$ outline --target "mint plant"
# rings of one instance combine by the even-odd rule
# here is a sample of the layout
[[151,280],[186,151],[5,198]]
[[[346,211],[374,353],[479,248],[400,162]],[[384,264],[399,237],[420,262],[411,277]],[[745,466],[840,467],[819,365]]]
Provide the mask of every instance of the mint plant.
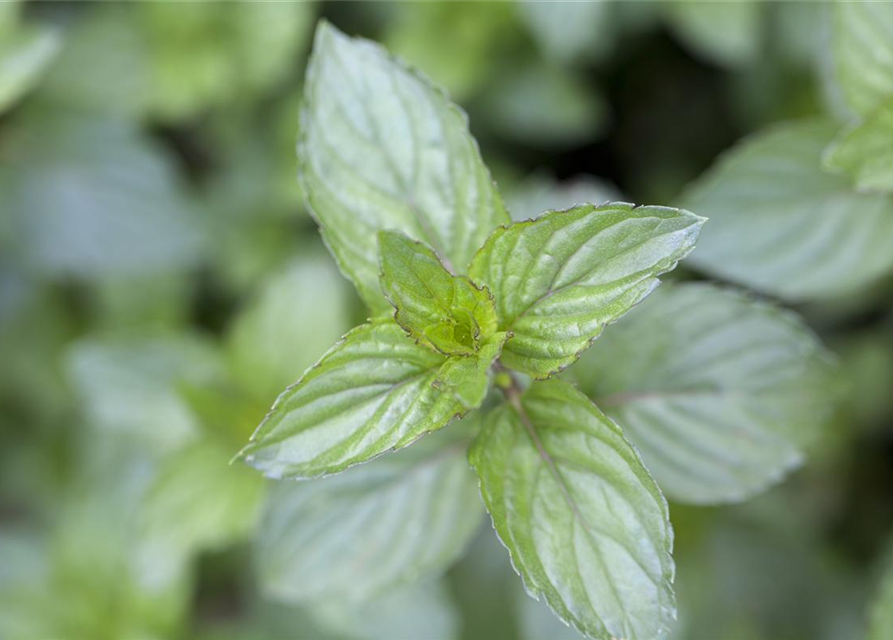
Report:
[[614,203],[581,205],[512,224],[461,113],[442,93],[370,42],[350,39],[324,23],[319,27],[307,76],[299,148],[301,182],[330,249],[373,313],[372,319],[350,332],[283,394],[239,456],[271,478],[305,479],[333,474],[405,446],[480,408],[495,385],[501,392],[473,432],[469,455],[495,528],[532,596],[543,596],[558,615],[591,637],[653,637],[666,629],[674,614],[672,536],[665,499],[620,428],[569,383],[552,377],[573,364],[601,332],[647,296],[658,285],[658,276],[674,268],[693,248],[704,219],[685,210]]

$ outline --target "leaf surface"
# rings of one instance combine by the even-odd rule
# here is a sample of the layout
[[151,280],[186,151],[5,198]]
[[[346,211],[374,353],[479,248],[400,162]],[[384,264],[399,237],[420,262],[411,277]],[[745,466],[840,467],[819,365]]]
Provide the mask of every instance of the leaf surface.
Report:
[[886,99],[893,97],[893,4],[884,2],[854,1],[833,3],[832,45],[834,69],[838,84],[847,103],[859,115],[868,116]]
[[824,157],[825,167],[851,176],[857,189],[864,191],[893,192],[893,98],[890,98],[863,121],[846,130],[826,149]]
[[349,470],[342,474],[308,483],[279,483],[274,487],[256,539],[255,549],[262,589],[277,598],[293,602],[335,599],[354,603],[376,597],[409,582],[444,571],[457,558],[479,526],[483,512],[477,494],[477,482],[464,457],[466,434],[456,429],[435,434],[412,447]]
[[468,128],[466,115],[419,74],[388,55],[381,47],[369,41],[349,38],[326,23],[320,23],[307,75],[299,144],[300,176],[312,211],[329,246],[345,274],[356,284],[361,296],[374,312],[381,313],[388,308],[379,286],[377,231],[395,228],[433,247],[453,272],[464,272],[474,253],[496,226],[510,221]]
[[592,638],[652,639],[661,636],[674,616],[672,538],[667,505],[658,487],[647,472],[634,448],[625,440],[618,426],[605,417],[584,395],[562,380],[534,382],[517,402],[500,407],[487,415],[482,432],[470,450],[470,459],[481,480],[481,492],[496,529],[529,593],[536,598],[543,596],[558,616]]
[[851,293],[893,268],[891,241],[893,237],[893,200],[885,196],[855,193],[844,178],[831,176],[821,170],[820,155],[837,130],[832,122],[811,120],[781,125],[757,135],[734,147],[694,186],[683,204],[711,220],[688,264],[763,292],[796,301],[826,299]]
[[481,403],[486,395],[489,367],[498,352],[498,343],[474,356],[456,356],[448,358],[430,348],[416,343],[390,318],[374,320],[351,331],[294,385],[284,391],[239,456],[271,478],[304,478],[339,472],[353,464],[365,461],[393,449],[404,447],[428,432],[437,430]]
[[637,207],[624,203],[608,203],[600,206],[580,205],[564,211],[550,211],[536,219],[516,223],[496,230],[475,257],[470,272],[473,281],[487,286],[495,297],[501,330],[512,334],[503,351],[502,360],[506,366],[542,379],[573,363],[601,332],[605,325],[616,320],[651,292],[658,284],[657,276],[674,268],[692,249],[704,220],[684,210],[661,207]]
[[396,309],[395,320],[414,338],[447,355],[473,355],[495,331],[498,323],[494,304],[488,290],[478,287],[465,276],[454,276],[447,271],[432,250],[400,233],[386,231],[379,234],[382,272],[381,283],[387,298]]
[[705,284],[671,284],[659,289],[597,343],[568,374],[581,385],[581,389],[622,426],[664,491],[677,501],[706,504],[743,500],[771,485],[803,462],[804,448],[817,439],[833,408],[831,358],[805,324],[793,314],[735,291]]

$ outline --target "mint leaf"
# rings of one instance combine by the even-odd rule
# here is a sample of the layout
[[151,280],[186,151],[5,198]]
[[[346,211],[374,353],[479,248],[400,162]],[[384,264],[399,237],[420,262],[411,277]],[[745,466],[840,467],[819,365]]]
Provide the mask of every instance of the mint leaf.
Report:
[[19,99],[36,86],[42,75],[58,52],[60,47],[60,40],[57,33],[51,29],[20,23],[21,5],[17,2],[6,2],[0,10],[0,115],[14,105]]
[[[234,380],[250,397],[268,408],[271,401],[284,387],[293,382],[325,352],[326,347],[336,341],[350,329],[350,289],[329,257],[320,251],[293,261],[265,282],[256,296],[237,317],[227,336],[226,352]],[[313,302],[312,312],[308,312],[308,300]]]
[[183,554],[186,559],[198,551],[218,549],[247,539],[257,524],[265,488],[263,479],[249,468],[240,465],[232,466],[227,464],[231,452],[211,440],[207,439],[183,449],[163,461],[157,477],[148,491],[140,511],[142,529],[154,543]]
[[421,639],[428,640],[454,640],[459,637],[461,622],[460,614],[452,600],[447,581],[429,581],[393,588],[380,597],[359,603],[349,602],[336,598],[322,602],[315,602],[309,608],[314,620],[322,627],[339,637],[357,640]]
[[614,29],[612,12],[614,8],[608,2],[569,2],[547,3],[527,0],[515,3],[519,16],[547,57],[560,64],[572,63],[583,58],[591,58],[604,53],[613,40]]
[[824,162],[826,168],[845,173],[852,177],[857,188],[864,191],[893,191],[893,98],[890,98],[874,111],[863,121],[843,132],[825,151]]
[[735,291],[704,284],[683,284],[663,286],[599,341],[568,374],[581,384],[581,389],[624,428],[626,435],[638,448],[662,489],[677,501],[706,504],[743,500],[779,481],[785,473],[803,463],[804,448],[816,440],[834,408],[830,357],[806,325],[793,314]]
[[472,355],[496,330],[498,322],[492,297],[486,289],[479,288],[465,276],[452,276],[443,266],[435,253],[422,243],[416,242],[398,232],[384,231],[379,233],[382,273],[381,284],[387,298],[396,309],[395,320],[414,338],[447,355]]
[[658,5],[663,11],[669,26],[682,41],[695,53],[707,60],[731,67],[740,67],[754,60],[763,45],[761,37],[763,31],[764,7],[760,1],[702,2],[687,0],[672,0]]
[[838,85],[848,105],[859,115],[868,116],[886,99],[893,96],[893,3],[854,1],[833,3],[832,49],[834,70]]
[[820,156],[838,128],[831,122],[812,120],[781,125],[757,135],[736,146],[698,182],[685,199],[685,206],[711,219],[689,263],[712,274],[770,294],[792,300],[816,300],[851,294],[854,289],[864,286],[893,268],[893,257],[889,240],[893,235],[893,201],[887,197],[855,193],[845,179],[831,176],[821,170]]
[[334,476],[310,483],[279,483],[273,489],[254,545],[261,587],[271,596],[291,602],[317,601],[328,599],[355,602],[376,597],[403,584],[441,573],[460,555],[480,524],[483,513],[478,496],[477,482],[465,459],[466,432],[453,429],[427,437],[412,447]]
[[674,616],[672,538],[667,505],[659,489],[646,470],[634,448],[624,438],[619,428],[599,411],[586,397],[564,381],[535,382],[522,396],[488,414],[482,431],[471,448],[470,461],[481,479],[481,492],[496,530],[533,598],[543,596],[559,617],[593,639],[616,638],[643,639],[657,638],[665,630]]
[[5,132],[0,155],[0,190],[3,194],[3,213],[0,223],[0,252],[42,275],[88,279],[143,277],[193,266],[201,259],[207,238],[199,209],[175,171],[175,165],[159,146],[134,124],[118,119],[85,115],[64,110],[44,109],[27,113]]
[[662,207],[637,207],[624,203],[610,203],[599,206],[579,205],[565,211],[551,211],[534,220],[519,222],[495,231],[475,257],[469,274],[476,283],[487,285],[495,297],[501,330],[513,334],[506,344],[501,359],[509,367],[539,378],[544,378],[573,363],[601,332],[605,325],[616,320],[652,291],[658,284],[657,276],[672,269],[693,247],[704,219],[682,210]]
[[[365,461],[392,449],[404,447],[428,432],[437,430],[483,401],[488,381],[489,366],[498,353],[498,348],[483,349],[479,357],[492,360],[476,360],[477,356],[458,356],[448,358],[427,347],[417,344],[391,318],[374,320],[351,331],[294,385],[282,394],[240,455],[251,465],[273,478],[304,478],[339,472],[353,464]],[[453,370],[461,364],[461,376]]]
[[474,252],[496,226],[510,221],[468,128],[466,115],[416,72],[389,56],[380,46],[368,41],[349,38],[323,21],[318,28],[307,76],[299,144],[300,176],[312,212],[343,272],[355,283],[363,299],[376,314],[389,309],[379,287],[377,230],[397,229],[432,246],[453,272],[464,272]]

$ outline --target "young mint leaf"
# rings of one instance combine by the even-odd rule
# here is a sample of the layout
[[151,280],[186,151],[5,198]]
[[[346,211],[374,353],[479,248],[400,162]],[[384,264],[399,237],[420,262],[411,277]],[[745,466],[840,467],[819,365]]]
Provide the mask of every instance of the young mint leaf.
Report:
[[853,1],[833,3],[833,13],[832,46],[834,70],[839,87],[848,105],[860,116],[869,116],[881,102],[893,96],[893,3]]
[[506,344],[501,359],[507,366],[538,378],[544,378],[573,363],[601,332],[605,325],[616,320],[652,291],[658,284],[657,276],[674,268],[693,248],[704,219],[683,210],[661,207],[637,207],[624,203],[610,203],[599,206],[579,205],[565,211],[551,211],[534,220],[520,222],[496,230],[475,257],[469,274],[476,283],[487,285],[495,297],[501,330],[513,334]]
[[377,230],[398,229],[434,248],[452,272],[464,272],[474,253],[496,226],[510,221],[468,128],[466,115],[420,75],[388,55],[381,47],[369,41],[349,38],[323,21],[317,30],[313,54],[308,68],[299,144],[300,176],[311,210],[343,272],[356,284],[362,298],[376,314],[389,309],[379,284]]
[[697,183],[683,204],[711,218],[690,263],[707,272],[792,301],[825,299],[852,293],[893,268],[890,240],[893,235],[893,200],[884,196],[855,193],[845,179],[831,176],[821,170],[820,155],[837,130],[836,124],[816,119],[777,126],[736,146]]
[[660,288],[591,348],[568,374],[581,385],[581,389],[624,428],[626,435],[637,447],[663,490],[678,501],[705,504],[743,500],[778,481],[786,472],[802,463],[804,448],[817,439],[832,410],[834,397],[829,355],[805,324],[791,313],[738,292],[705,284],[671,284]]
[[480,525],[483,512],[478,496],[477,481],[465,458],[466,431],[452,429],[427,437],[412,447],[349,470],[342,474],[309,483],[277,483],[271,495],[254,545],[262,590],[275,597],[293,603],[329,599],[356,602],[378,597],[399,586],[440,573],[456,560]]
[[470,452],[470,461],[481,479],[481,492],[499,536],[532,597],[543,596],[558,616],[591,638],[602,640],[617,638],[648,640],[661,636],[674,616],[672,534],[666,502],[636,453],[616,425],[603,415],[584,395],[562,380],[534,382],[522,396],[510,397],[511,402],[490,413]]
[[385,295],[396,309],[395,320],[414,338],[446,355],[472,355],[496,331],[498,322],[492,297],[485,288],[479,288],[465,276],[453,276],[443,266],[435,253],[422,243],[414,241],[401,233],[383,230],[379,235],[382,274],[381,283]]
[[380,318],[352,330],[294,385],[282,394],[239,456],[271,478],[305,478],[338,472],[355,463],[366,461],[387,451],[408,445],[426,433],[442,428],[455,417],[460,417],[483,401],[488,381],[488,368],[498,353],[496,345],[482,350],[478,355],[447,357],[414,341],[391,318]]
[[853,178],[856,188],[860,190],[887,192],[893,191],[893,93],[890,98],[874,111],[863,121],[845,131],[826,149],[824,156],[824,164],[827,169],[839,171],[847,174]]

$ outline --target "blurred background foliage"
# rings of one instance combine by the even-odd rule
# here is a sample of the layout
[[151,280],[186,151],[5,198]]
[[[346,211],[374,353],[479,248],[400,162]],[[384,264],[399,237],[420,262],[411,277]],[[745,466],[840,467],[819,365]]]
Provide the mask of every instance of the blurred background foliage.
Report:
[[[249,3],[0,3],[0,637],[9,639],[124,640],[183,638],[205,640],[441,638],[555,640],[577,636],[525,594],[481,512],[466,513],[452,525],[480,531],[465,556],[444,577],[419,575],[420,583],[383,587],[350,570],[396,533],[365,526],[356,514],[412,499],[419,482],[441,482],[461,502],[475,498],[476,490],[450,478],[451,457],[438,462],[431,477],[405,478],[379,464],[368,477],[276,486],[244,466],[228,464],[277,396],[366,312],[324,249],[297,184],[294,152],[302,78],[314,25],[323,16],[345,31],[379,40],[442,86],[469,112],[471,127],[516,219],[585,200],[683,204],[712,219],[680,280],[721,276],[779,300],[803,315],[840,360],[838,415],[813,448],[808,464],[779,486],[742,505],[717,507],[670,506],[676,534],[680,640],[854,640],[866,634],[870,599],[878,592],[893,523],[893,218],[888,194],[855,192],[839,177],[821,173],[791,178],[794,195],[780,205],[761,201],[759,173],[781,154],[813,153],[872,96],[848,102],[829,71],[830,4],[668,1],[609,3],[427,2]],[[826,278],[817,262],[776,266],[782,250],[748,246],[830,204],[876,221],[868,248],[849,247],[850,257],[868,253],[870,265],[842,263]],[[751,147],[734,162],[754,162],[753,182],[737,187],[715,176],[689,187],[723,152],[747,135]],[[887,638],[893,601],[888,577],[885,600],[874,605],[876,639]],[[276,547],[286,515],[304,527]],[[350,486],[380,482],[374,505]],[[838,125],[778,125],[803,118],[836,118]],[[726,211],[743,207],[756,213],[725,225]]]

